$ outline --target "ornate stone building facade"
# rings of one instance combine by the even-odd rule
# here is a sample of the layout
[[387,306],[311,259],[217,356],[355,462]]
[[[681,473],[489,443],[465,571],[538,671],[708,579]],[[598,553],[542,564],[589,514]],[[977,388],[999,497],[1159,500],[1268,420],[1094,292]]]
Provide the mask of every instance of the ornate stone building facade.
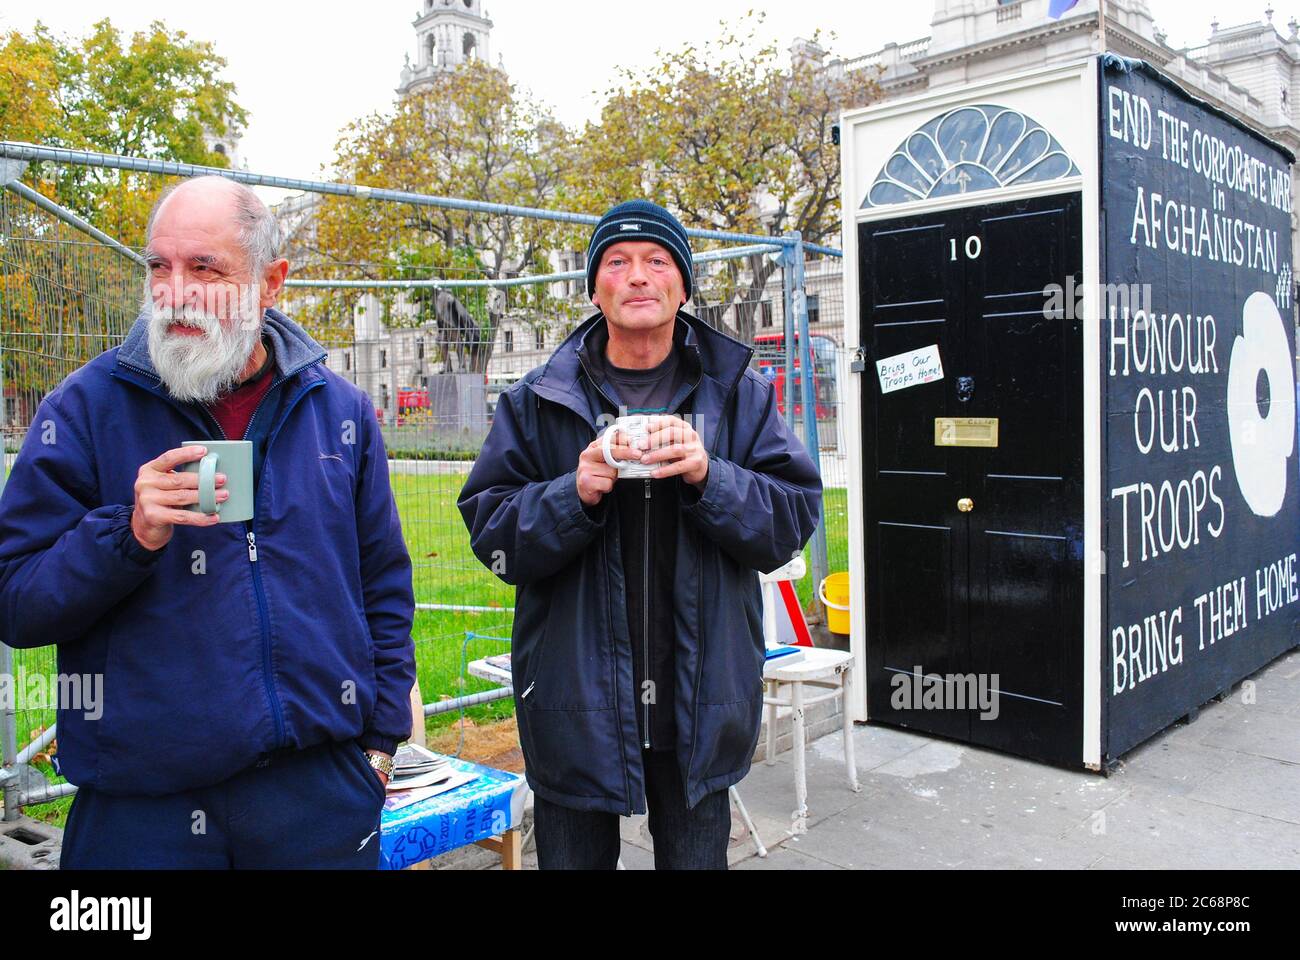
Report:
[[490,62],[490,35],[493,23],[479,0],[423,0],[423,4],[413,23],[417,40],[417,58],[413,64],[408,57],[396,92],[403,95],[428,84],[438,72],[451,69],[471,59],[478,59]]

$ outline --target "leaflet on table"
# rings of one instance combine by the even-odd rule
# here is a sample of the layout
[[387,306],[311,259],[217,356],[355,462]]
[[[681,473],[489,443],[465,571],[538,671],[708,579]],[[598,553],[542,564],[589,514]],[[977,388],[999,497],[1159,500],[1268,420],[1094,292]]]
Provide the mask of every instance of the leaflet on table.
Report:
[[478,775],[470,772],[455,772],[447,780],[433,785],[411,789],[404,789],[390,794],[385,798],[384,811],[395,811],[440,794],[445,793],[478,779]]

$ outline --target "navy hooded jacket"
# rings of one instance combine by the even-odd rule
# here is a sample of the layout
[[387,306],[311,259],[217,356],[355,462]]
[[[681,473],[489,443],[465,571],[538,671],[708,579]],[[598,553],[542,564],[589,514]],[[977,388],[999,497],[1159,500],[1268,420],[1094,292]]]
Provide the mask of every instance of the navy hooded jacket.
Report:
[[[575,488],[578,457],[610,421],[586,360],[587,334],[606,319],[599,313],[578,327],[542,365],[501,394],[490,433],[458,499],[476,557],[517,591],[511,647],[516,713],[529,784],[539,796],[571,808],[624,814],[645,813],[644,778],[620,545],[619,514],[607,494],[594,510],[585,510]],[[759,572],[774,570],[802,550],[820,519],[822,485],[814,465],[780,414],[772,385],[749,367],[752,349],[680,311],[688,327],[683,346],[692,353],[691,421],[709,454],[708,478],[702,493],[684,482],[676,486],[680,498],[673,585],[676,752],[689,807],[746,776],[758,738],[762,710],[764,649]]]
[[129,525],[139,467],[189,440],[224,437],[206,408],[171,399],[148,358],[146,320],[137,320],[124,342],[68,376],[40,405],[0,500],[0,633],[14,648],[56,644],[60,675],[103,675],[103,702],[96,711],[59,708],[57,768],[70,782],[114,794],[161,795],[221,782],[272,751],[352,739],[389,753],[413,728],[409,697],[415,678],[411,568],[389,482],[385,449],[372,404],[363,392],[324,366],[325,351],[296,324],[272,309],[263,323],[276,363],[273,385],[251,419],[246,436],[258,449],[254,520],[203,528],[176,526],[169,544],[154,553],[137,543]]

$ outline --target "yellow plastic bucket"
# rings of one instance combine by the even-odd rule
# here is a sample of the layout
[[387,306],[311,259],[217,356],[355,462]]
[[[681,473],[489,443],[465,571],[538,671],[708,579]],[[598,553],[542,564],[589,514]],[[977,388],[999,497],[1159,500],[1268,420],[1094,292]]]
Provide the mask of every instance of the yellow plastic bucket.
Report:
[[849,576],[848,572],[837,572],[827,576],[819,586],[819,597],[827,609],[827,625],[829,630],[834,633],[845,635],[850,634],[850,597]]

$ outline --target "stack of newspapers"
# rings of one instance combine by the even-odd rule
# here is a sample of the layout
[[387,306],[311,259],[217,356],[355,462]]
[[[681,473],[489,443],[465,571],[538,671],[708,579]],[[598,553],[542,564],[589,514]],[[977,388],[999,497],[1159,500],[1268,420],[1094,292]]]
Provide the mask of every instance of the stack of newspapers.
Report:
[[389,792],[429,786],[443,782],[459,772],[452,766],[448,757],[433,752],[414,744],[403,744],[394,756],[394,772],[386,787]]

